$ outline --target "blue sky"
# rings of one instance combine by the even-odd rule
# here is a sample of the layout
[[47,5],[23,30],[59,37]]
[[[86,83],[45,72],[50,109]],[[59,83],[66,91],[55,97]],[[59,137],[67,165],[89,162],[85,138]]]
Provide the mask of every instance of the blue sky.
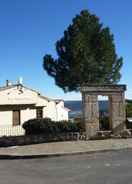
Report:
[[132,13],[132,1],[130,0],[123,1],[119,0],[109,0],[111,1],[103,0],[31,0],[0,0],[0,70],[0,85],[3,86],[6,79],[12,80],[14,83],[19,77],[23,77],[24,81],[24,84],[28,86],[38,90],[44,94],[44,95],[56,98],[61,98],[73,100],[74,99],[79,99],[80,95],[77,93],[70,93],[64,94],[62,90],[56,86],[53,79],[46,74],[42,67],[42,60],[43,56],[47,53],[51,54],[55,56],[56,55],[55,48],[55,43],[58,39],[62,37],[64,31],[71,22],[73,17],[77,14],[83,9],[89,9],[93,13],[94,13],[98,16],[105,26],[109,26],[111,30],[114,35],[117,52],[119,56],[123,56],[124,60],[124,64],[122,70],[122,78],[120,82],[127,84],[128,88],[126,95],[128,98],[132,98],[132,60],[131,62],[132,54],[132,19],[131,21]]

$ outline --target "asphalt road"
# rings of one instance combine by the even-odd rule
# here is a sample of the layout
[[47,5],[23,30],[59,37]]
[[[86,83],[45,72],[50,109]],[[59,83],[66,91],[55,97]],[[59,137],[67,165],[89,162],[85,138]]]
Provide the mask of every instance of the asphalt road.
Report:
[[15,160],[0,160],[0,184],[132,184],[132,150],[126,150],[122,151],[110,152],[102,153],[98,153],[89,155],[69,156],[39,159]]

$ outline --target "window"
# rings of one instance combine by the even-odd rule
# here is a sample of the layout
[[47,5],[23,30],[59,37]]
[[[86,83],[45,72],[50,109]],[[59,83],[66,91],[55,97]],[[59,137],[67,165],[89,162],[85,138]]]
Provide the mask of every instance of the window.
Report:
[[39,119],[43,118],[43,108],[39,107],[41,108],[37,108],[36,111],[36,115],[37,119]]

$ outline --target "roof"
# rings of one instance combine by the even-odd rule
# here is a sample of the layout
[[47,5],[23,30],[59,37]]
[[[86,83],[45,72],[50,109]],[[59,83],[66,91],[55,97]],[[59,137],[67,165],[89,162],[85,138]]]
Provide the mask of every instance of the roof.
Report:
[[12,85],[0,87],[0,91],[1,91],[13,88],[17,86],[18,86],[18,84],[14,84]]
[[28,87],[21,84],[12,84],[12,85],[1,87],[0,86],[0,91],[6,90],[9,89],[20,86],[27,89],[32,91],[38,94],[40,97],[49,101],[53,99],[51,99],[49,98],[40,94],[40,92],[38,92],[38,91]]
[[53,99],[56,103],[57,104],[61,102],[61,101],[65,101],[62,99]]
[[40,94],[39,93],[39,97],[48,101],[52,101],[52,99],[47,97]]
[[22,84],[18,83],[19,84],[14,84],[7,86],[0,87],[0,91],[1,91],[13,88],[19,86],[23,87],[34,92],[38,94],[40,98],[44,99],[48,101],[53,101],[57,104],[62,101],[65,101],[62,99],[53,99],[46,96],[41,95],[39,91],[33,89]]

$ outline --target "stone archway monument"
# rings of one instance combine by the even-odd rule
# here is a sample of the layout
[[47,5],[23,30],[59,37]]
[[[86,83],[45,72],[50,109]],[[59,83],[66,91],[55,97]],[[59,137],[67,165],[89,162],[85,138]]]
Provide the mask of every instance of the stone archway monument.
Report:
[[83,111],[83,119],[85,124],[86,132],[86,136],[89,138],[96,135],[99,130],[99,112],[98,95],[107,96],[108,96],[109,102],[109,117],[110,127],[111,131],[115,134],[117,134],[122,131],[125,127],[126,114],[125,111],[125,96],[124,94],[126,89],[126,85],[89,85],[81,88],[82,97]]

